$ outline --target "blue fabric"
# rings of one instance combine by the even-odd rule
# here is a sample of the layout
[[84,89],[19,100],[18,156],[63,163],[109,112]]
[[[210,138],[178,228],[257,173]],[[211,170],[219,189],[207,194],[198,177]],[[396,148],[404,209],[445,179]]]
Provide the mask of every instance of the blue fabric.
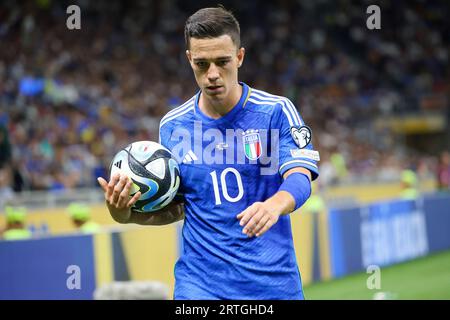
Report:
[[284,181],[280,187],[279,191],[285,191],[291,194],[295,200],[295,211],[299,208],[304,204],[311,194],[311,184],[309,178],[305,174],[298,172],[294,172],[289,175]]
[[20,80],[19,88],[19,92],[23,95],[28,96],[33,96],[38,94],[42,92],[44,88],[44,80],[40,78],[29,77],[25,77]]
[[236,105],[225,115],[217,119],[213,119],[204,114],[198,106],[200,92],[183,105],[169,112],[160,122],[160,143],[170,150],[179,161],[181,177],[179,192],[184,197],[185,217],[182,233],[182,248],[175,269],[175,299],[303,299],[302,285],[295,254],[289,215],[283,215],[263,236],[249,238],[244,234],[236,216],[255,202],[266,200],[277,192],[283,182],[282,175],[289,167],[300,167],[311,168],[317,178],[318,172],[316,163],[310,159],[293,158],[291,150],[297,147],[290,133],[291,127],[304,125],[300,116],[288,99],[270,95],[241,83],[243,90],[242,96]]

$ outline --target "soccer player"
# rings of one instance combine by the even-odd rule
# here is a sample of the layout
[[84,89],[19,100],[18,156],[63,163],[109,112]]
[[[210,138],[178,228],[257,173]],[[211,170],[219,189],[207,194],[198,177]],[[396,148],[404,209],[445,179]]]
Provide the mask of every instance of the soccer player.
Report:
[[[293,104],[289,99],[252,88],[238,80],[238,69],[243,65],[245,49],[240,46],[240,27],[234,16],[222,7],[201,9],[188,18],[185,26],[186,54],[200,88],[199,92],[181,106],[169,112],[160,122],[160,143],[180,158],[181,183],[179,191],[184,196],[183,205],[174,202],[157,214],[149,215],[138,214],[130,209],[140,196],[139,192],[130,199],[129,194],[131,183],[126,176],[115,175],[107,182],[99,177],[99,182],[104,191],[107,206],[113,218],[120,223],[133,223],[155,225],[169,224],[184,218],[183,233],[183,250],[175,268],[175,299],[304,299],[294,248],[289,215],[303,204],[311,194],[311,181],[318,177],[318,152],[312,149],[311,131],[304,123]],[[273,163],[277,164],[275,170],[269,170]]]

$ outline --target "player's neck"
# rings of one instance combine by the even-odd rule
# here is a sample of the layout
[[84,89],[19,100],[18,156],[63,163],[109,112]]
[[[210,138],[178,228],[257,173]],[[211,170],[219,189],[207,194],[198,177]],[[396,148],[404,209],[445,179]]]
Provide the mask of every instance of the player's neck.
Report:
[[199,101],[199,107],[202,112],[210,118],[217,119],[225,115],[232,110],[234,106],[238,103],[242,95],[243,88],[238,82],[231,91],[225,98],[221,99],[212,99],[203,94],[201,94]]

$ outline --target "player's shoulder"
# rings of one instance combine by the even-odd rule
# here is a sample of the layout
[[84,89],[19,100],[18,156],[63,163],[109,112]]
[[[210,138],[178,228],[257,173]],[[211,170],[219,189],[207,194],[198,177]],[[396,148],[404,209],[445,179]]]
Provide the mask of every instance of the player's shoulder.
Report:
[[190,117],[194,112],[196,95],[195,95],[179,106],[175,108],[170,111],[161,119],[160,124],[160,128],[161,128],[166,125],[179,125],[181,121],[182,122]]
[[277,95],[261,90],[251,88],[248,100],[248,105],[250,109],[256,112],[262,112],[272,114],[276,113],[280,113],[284,110],[291,112],[295,111],[296,109],[294,105],[290,99],[286,97]]

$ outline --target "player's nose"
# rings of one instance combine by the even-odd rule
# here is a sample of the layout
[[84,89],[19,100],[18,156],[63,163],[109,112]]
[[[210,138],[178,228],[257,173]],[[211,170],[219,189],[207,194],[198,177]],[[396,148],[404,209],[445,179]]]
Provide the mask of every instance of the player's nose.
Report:
[[220,76],[219,73],[219,71],[217,67],[214,63],[211,63],[209,67],[207,75],[208,79],[210,82],[214,82],[218,80]]

